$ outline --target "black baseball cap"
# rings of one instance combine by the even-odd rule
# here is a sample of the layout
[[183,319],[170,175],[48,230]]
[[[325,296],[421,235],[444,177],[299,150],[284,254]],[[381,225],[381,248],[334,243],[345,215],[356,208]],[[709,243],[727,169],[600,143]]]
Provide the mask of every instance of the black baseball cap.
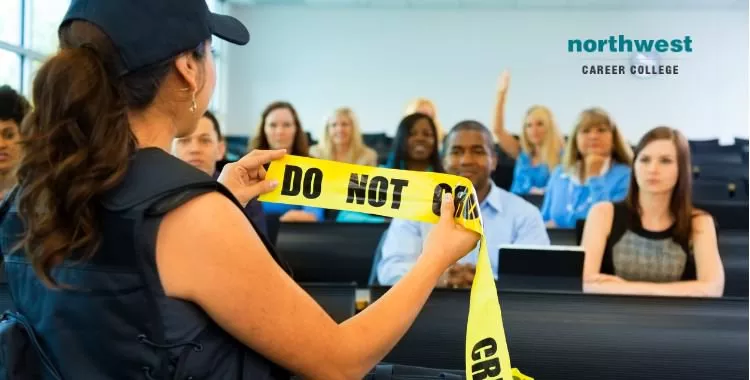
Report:
[[249,40],[249,33],[246,27],[234,17],[212,13],[204,0],[73,0],[60,26],[75,20],[87,21],[99,27],[112,41],[119,52],[124,74],[161,62],[197,47],[213,35],[234,44],[245,45]]

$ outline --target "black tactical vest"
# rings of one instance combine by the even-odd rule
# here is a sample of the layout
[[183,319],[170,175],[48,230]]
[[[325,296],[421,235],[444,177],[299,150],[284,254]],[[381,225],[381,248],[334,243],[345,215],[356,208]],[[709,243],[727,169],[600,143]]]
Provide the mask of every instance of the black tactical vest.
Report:
[[[9,253],[24,231],[14,201],[0,227],[0,248],[5,256],[5,269],[10,290],[16,307],[33,328],[42,349],[65,380],[134,379],[243,379],[253,380],[290,379],[288,373],[245,346],[223,330],[198,305],[165,296],[156,268],[155,255],[156,237],[160,222],[165,214],[195,197],[209,192],[218,191],[240,206],[228,190],[200,171],[159,149],[141,149],[135,154],[122,184],[102,198],[99,214],[102,243],[97,253],[88,261],[64,263],[52,270],[52,277],[67,288],[60,290],[50,290],[41,283],[21,251]],[[268,250],[281,265],[271,245],[259,234]]]

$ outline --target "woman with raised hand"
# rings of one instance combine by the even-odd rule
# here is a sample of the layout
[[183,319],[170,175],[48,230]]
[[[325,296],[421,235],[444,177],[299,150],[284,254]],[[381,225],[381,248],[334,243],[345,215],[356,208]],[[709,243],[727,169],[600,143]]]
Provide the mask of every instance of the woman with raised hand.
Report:
[[510,73],[506,71],[500,75],[494,118],[494,133],[500,147],[507,155],[516,160],[514,170],[511,192],[521,195],[530,194],[543,194],[545,190],[551,171],[559,164],[563,148],[564,140],[559,131],[551,111],[546,106],[536,105],[529,108],[525,113],[523,125],[519,141],[505,129],[505,106],[510,80]]
[[608,293],[663,296],[722,297],[724,282],[724,272],[718,249],[715,225],[710,214],[694,208],[692,204],[690,151],[687,140],[679,131],[666,127],[658,127],[645,134],[636,148],[633,173],[627,198],[621,202],[602,202],[592,208],[586,221],[582,243],[585,249],[583,288],[586,293]]
[[591,207],[596,203],[604,201],[619,201],[624,199],[627,194],[631,170],[632,153],[615,124],[606,112],[596,107],[582,112],[570,137],[561,164],[551,173],[541,210],[548,227],[575,228],[578,220],[585,219]]
[[60,49],[41,66],[33,84],[34,111],[22,123],[25,153],[19,168],[17,195],[0,228],[8,282],[18,312],[25,316],[47,357],[63,379],[289,379],[292,372],[304,378],[332,380],[361,378],[388,353],[413,322],[443,272],[475,246],[480,236],[455,224],[451,197],[443,199],[440,220],[414,269],[385,295],[363,312],[339,325],[282,269],[271,245],[257,233],[243,213],[242,205],[277,185],[265,177],[264,164],[283,157],[284,151],[254,151],[224,168],[217,182],[169,153],[173,139],[190,134],[208,106],[216,82],[211,46],[211,34],[240,45],[249,42],[248,32],[237,19],[210,13],[204,0],[73,0],[59,30]]

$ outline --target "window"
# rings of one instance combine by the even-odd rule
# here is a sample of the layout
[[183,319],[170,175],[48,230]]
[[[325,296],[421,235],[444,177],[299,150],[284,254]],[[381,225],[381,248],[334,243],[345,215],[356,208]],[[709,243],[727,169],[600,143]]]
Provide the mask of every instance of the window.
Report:
[[[9,85],[30,98],[31,90],[34,77],[45,58],[56,51],[58,42],[57,33],[59,25],[70,3],[70,0],[0,0],[0,85]],[[217,83],[210,107],[220,116],[222,93],[224,76],[222,67],[225,63],[221,56],[224,49],[224,41],[214,37],[212,45],[216,53],[215,57],[217,77]],[[207,4],[210,10],[217,13],[224,13],[223,0],[207,0]]]
[[0,0],[0,85],[7,84],[29,97],[33,76],[43,60],[56,50],[57,40],[57,28],[71,0]]
[[21,57],[16,53],[4,50],[0,50],[0,86],[6,84],[16,89],[20,88],[21,68]]
[[4,0],[0,2],[0,41],[13,45],[20,45],[21,33],[21,0]]
[[23,80],[21,88],[23,89],[23,95],[27,97],[31,101],[31,96],[33,80],[36,74],[42,63],[42,61],[36,60],[27,59],[24,63],[24,71]]
[[[223,67],[226,63],[222,53],[225,51],[225,41],[219,38],[214,37],[212,40],[212,47],[214,51],[214,58],[216,70],[216,86],[209,107],[215,114],[221,125],[224,125],[223,120],[222,106],[224,95],[223,97],[224,82],[225,80]],[[224,11],[223,2],[216,0],[207,0],[207,5],[212,12],[219,13],[225,13]]]
[[70,0],[25,0],[27,9],[26,16],[25,34],[27,41],[25,41],[25,46],[30,49],[47,55],[53,53],[57,48],[58,39],[57,33],[60,22],[64,16],[70,3]]

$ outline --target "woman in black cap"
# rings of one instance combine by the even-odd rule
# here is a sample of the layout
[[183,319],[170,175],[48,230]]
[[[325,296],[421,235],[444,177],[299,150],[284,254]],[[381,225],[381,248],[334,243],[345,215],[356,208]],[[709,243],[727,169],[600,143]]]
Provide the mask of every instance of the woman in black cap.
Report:
[[445,269],[475,246],[479,236],[454,224],[452,201],[443,201],[442,218],[426,243],[419,263],[390,292],[359,315],[338,326],[286,273],[269,244],[251,228],[240,207],[275,185],[264,179],[263,165],[284,155],[283,151],[255,151],[224,168],[218,182],[168,153],[172,139],[189,134],[207,107],[216,81],[209,41],[212,34],[239,45],[249,42],[246,27],[233,18],[211,14],[202,0],[73,0],[59,31],[61,49],[40,68],[33,84],[34,110],[23,123],[25,155],[20,166],[14,200],[2,222],[2,251],[6,253],[6,271],[17,310],[27,319],[49,361],[63,379],[281,379],[295,373],[307,378],[332,380],[361,378],[390,350],[409,327]]

